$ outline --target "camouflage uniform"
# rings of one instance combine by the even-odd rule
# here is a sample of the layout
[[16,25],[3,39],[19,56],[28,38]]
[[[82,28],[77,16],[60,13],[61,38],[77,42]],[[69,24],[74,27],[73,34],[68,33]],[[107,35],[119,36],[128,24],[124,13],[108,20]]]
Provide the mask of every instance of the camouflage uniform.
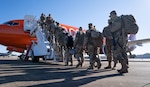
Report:
[[103,34],[106,39],[106,52],[107,56],[108,66],[104,68],[106,69],[111,68],[112,54],[112,40],[108,38],[112,35],[111,34],[108,29],[109,29],[109,26],[108,26],[104,28],[103,33]]
[[71,63],[70,66],[74,65],[73,64],[72,55],[70,52],[71,49],[69,48],[65,50],[65,66],[68,66],[69,62]]
[[46,24],[47,26],[53,22],[53,19],[50,14],[46,17]]
[[123,67],[119,70],[118,71],[118,72],[123,73],[127,73],[128,72],[127,68],[128,69],[127,63],[127,59],[126,61],[127,57],[126,50],[125,50],[127,42],[127,36],[121,27],[121,20],[118,16],[117,18],[117,15],[115,11],[112,11],[110,14],[111,20],[112,22],[110,31],[112,32],[113,40],[113,51],[114,57],[118,59],[122,66]]
[[112,58],[113,57],[114,64],[113,69],[115,69],[117,63],[117,59],[114,57],[113,56],[113,50],[112,52],[113,44],[113,39],[112,41],[113,37],[112,39],[112,34],[110,30],[111,27],[110,27],[112,23],[110,22],[112,21],[108,20],[108,24],[110,24],[108,26],[104,27],[103,31],[103,35],[106,39],[106,55],[107,53],[108,66],[104,68],[107,69],[111,68],[111,64]]
[[43,30],[44,28],[45,30],[45,26],[46,18],[45,14],[42,13],[40,17],[40,24]]
[[55,26],[54,21],[50,14],[46,17],[46,28],[45,32],[46,30],[45,34],[46,32],[46,37],[47,37],[49,41],[51,41],[53,37],[53,33],[52,30],[54,30]]
[[92,39],[91,34],[91,30],[94,29],[92,23],[90,23],[89,26],[89,30],[87,30],[85,36],[84,41],[84,45],[83,46],[87,49],[90,60],[90,65],[88,69],[93,69],[94,67],[94,63],[97,62],[97,68],[99,69],[101,66],[100,59],[96,57],[97,53],[97,49],[98,51],[97,47],[94,46],[92,42],[93,42]]
[[56,22],[56,27],[54,32],[56,45],[58,46],[58,42],[59,32],[61,32],[61,28],[62,29],[59,24],[60,23]]
[[64,33],[64,29],[62,28],[61,27],[60,32],[59,31],[57,35],[59,36],[57,36],[59,48],[60,48],[61,57],[62,59],[60,60],[64,61],[62,60],[66,58],[64,58],[65,54],[64,56],[65,49],[68,47],[66,47],[67,41],[67,35],[68,34]]
[[75,58],[77,59],[78,63],[76,67],[76,68],[80,66],[82,67],[83,61],[84,63],[83,52],[83,48],[84,36],[84,32],[82,31],[82,27],[80,27],[79,30],[76,35],[74,43],[75,51],[76,51],[75,54]]
[[73,65],[72,55],[70,51],[72,50],[73,46],[73,37],[71,35],[67,37],[67,42],[66,47],[67,47],[65,51],[65,65],[68,65],[69,61],[71,63],[70,66],[74,66]]

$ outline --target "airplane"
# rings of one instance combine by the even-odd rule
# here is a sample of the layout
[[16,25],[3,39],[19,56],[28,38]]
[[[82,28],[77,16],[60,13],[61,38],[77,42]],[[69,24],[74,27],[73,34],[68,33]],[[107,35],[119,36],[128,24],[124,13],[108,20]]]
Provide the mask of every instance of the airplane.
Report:
[[[23,53],[25,49],[31,45],[33,40],[35,41],[38,39],[35,37],[31,37],[29,34],[31,33],[24,31],[23,27],[24,25],[24,20],[11,20],[2,24],[0,24],[0,44],[5,45],[3,46],[7,46],[7,50],[14,51],[18,52]],[[75,36],[75,32],[78,31],[78,28],[63,24],[60,24],[61,26],[62,27],[73,36]]]
[[137,55],[130,53],[137,48],[135,47],[137,46],[143,46],[143,44],[150,43],[150,38],[145,39],[141,39],[137,40],[135,39],[135,35],[130,34],[132,35],[129,36],[129,42],[128,40],[127,47],[128,47],[127,51],[129,54],[129,58],[135,58],[136,56]]
[[[11,20],[6,22],[2,24],[0,24],[0,44],[6,46],[7,48],[7,50],[12,51],[18,52],[20,53],[24,53],[25,50],[29,49],[32,44],[33,40],[34,41],[36,42],[37,40],[36,36],[30,36],[30,32],[28,31],[24,31],[24,19],[21,19],[17,20]],[[63,24],[60,24],[61,26],[62,27],[73,36],[75,36],[75,32],[78,31],[78,28]]]
[[[136,56],[137,55],[130,53],[135,50],[137,46],[143,46],[143,44],[150,43],[150,38],[144,39],[142,39],[136,40],[136,35],[134,34],[129,34],[128,37],[128,42],[126,48],[127,46],[126,52],[129,53],[129,58],[135,58]],[[102,51],[105,55],[107,55],[105,43],[107,43],[105,41],[107,40],[104,39],[104,45]]]
[[2,57],[6,56],[10,56],[12,53],[12,51],[8,51],[7,53],[0,53],[0,56],[4,56]]
[[[37,38],[32,36],[30,36],[30,32],[26,31],[24,31],[24,19],[21,19],[17,20],[11,20],[2,24],[0,24],[0,44],[1,44],[7,47],[7,50],[12,51],[23,53],[24,53],[24,51],[28,49],[31,45],[33,40],[34,41],[37,41]],[[79,29],[76,27],[70,26],[65,24],[60,24],[62,28],[63,27],[66,31],[68,31],[74,38],[76,33]],[[150,39],[146,39],[144,40],[137,40],[131,41],[128,43],[128,47],[129,45],[131,49],[132,45],[133,46],[141,44],[146,42],[150,42]],[[104,49],[103,51],[101,48],[101,53],[106,53]],[[133,50],[129,49],[129,51],[131,51]],[[104,45],[103,48],[105,47]]]

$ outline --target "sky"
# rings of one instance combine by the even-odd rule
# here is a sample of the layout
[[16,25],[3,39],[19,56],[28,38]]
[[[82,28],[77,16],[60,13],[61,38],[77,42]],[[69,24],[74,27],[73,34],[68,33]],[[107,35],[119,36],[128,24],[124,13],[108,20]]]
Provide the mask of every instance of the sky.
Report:
[[[141,39],[150,38],[150,26],[149,28],[150,13],[149,8],[150,10],[150,0],[0,0],[0,23],[3,23],[10,20],[17,19],[23,19],[25,15],[34,15],[38,20],[40,16],[42,12],[43,13],[46,15],[51,14],[51,15],[53,18],[55,20],[61,23],[73,26],[78,27],[82,26],[84,29],[88,29],[88,23],[93,23],[99,31],[103,32],[102,31],[105,26],[107,26],[107,22],[109,18],[109,13],[113,10],[115,10],[117,12],[118,16],[124,14],[133,14],[139,27],[139,30],[136,36],[137,41],[139,39]],[[142,47],[138,47],[131,53],[135,54],[139,54],[150,53],[150,43],[146,43],[148,44],[143,44],[143,46]],[[7,52],[5,46],[0,45],[0,53],[5,52]]]

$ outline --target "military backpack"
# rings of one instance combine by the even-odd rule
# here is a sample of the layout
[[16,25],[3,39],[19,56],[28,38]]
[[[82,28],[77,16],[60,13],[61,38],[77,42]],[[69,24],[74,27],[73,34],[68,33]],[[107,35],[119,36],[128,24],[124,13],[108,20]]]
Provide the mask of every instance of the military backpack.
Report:
[[138,32],[139,28],[137,24],[136,25],[136,21],[133,15],[122,15],[120,16],[122,23],[122,28],[126,30],[124,31],[128,34],[136,34]]
[[102,33],[96,30],[91,30],[91,37],[93,45],[97,47],[102,47],[103,43],[103,37]]

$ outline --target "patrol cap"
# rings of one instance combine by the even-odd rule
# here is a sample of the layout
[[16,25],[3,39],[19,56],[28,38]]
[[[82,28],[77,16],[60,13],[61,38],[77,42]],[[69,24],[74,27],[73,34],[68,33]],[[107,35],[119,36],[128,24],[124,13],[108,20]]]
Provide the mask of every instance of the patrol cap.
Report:
[[110,16],[109,16],[110,18],[112,14],[113,14],[117,15],[116,11],[114,10],[110,12]]
[[56,24],[59,25],[59,22],[56,21]]
[[82,29],[82,27],[79,27],[80,32]]
[[87,24],[90,25],[94,25],[91,23]]

